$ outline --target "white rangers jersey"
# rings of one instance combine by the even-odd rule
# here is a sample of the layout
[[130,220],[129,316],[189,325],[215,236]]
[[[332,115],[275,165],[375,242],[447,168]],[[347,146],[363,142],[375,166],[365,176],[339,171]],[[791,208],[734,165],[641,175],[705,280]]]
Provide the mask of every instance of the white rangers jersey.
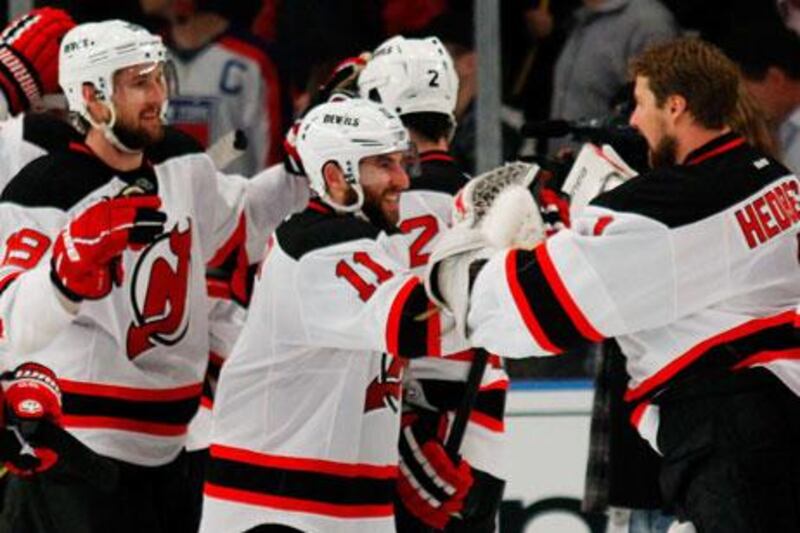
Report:
[[404,240],[388,237],[355,215],[339,215],[314,199],[306,211],[293,217],[279,227],[262,266],[242,334],[221,372],[215,399],[210,463],[207,470],[201,532],[242,531],[264,523],[284,524],[306,532],[394,532],[393,501],[399,427],[403,357],[460,350],[464,347],[441,335],[451,324],[443,324],[417,277],[410,275],[404,261]]
[[694,379],[713,379],[713,374],[763,365],[775,374],[794,392],[800,395],[800,347],[794,329],[795,308],[800,297],[800,267],[798,263],[798,229],[800,225],[800,181],[781,165],[747,145],[742,138],[727,133],[690,154],[684,164],[637,177],[599,197],[573,220],[573,228],[561,231],[532,250],[516,249],[497,254],[485,265],[474,284],[468,321],[473,343],[513,357],[554,354],[581,343],[615,337],[627,359],[627,369],[631,379],[626,399],[639,402],[633,420],[651,444],[657,428],[657,409],[648,402],[658,403],[658,394]]
[[240,130],[245,133],[248,143],[244,153],[222,170],[249,176],[280,160],[284,128],[281,122],[282,113],[280,88],[276,69],[263,47],[252,36],[229,30],[201,49],[184,53],[173,49],[172,57],[176,70],[180,94],[170,98],[167,122],[193,136],[206,148],[231,131]]
[[[408,238],[407,258],[410,267],[421,276],[440,233],[451,224],[451,214],[454,196],[467,182],[468,176],[459,170],[452,156],[443,151],[431,150],[420,154],[420,175],[411,179],[409,189],[401,194],[399,228]],[[461,449],[462,456],[474,467],[501,479],[507,478],[503,461],[505,399],[509,381],[500,358],[492,356],[483,377],[480,390],[466,430]],[[404,401],[408,404],[430,410],[447,413],[451,421],[464,393],[464,385],[473,356],[472,349],[443,357],[439,354],[427,354],[440,357],[428,357],[411,360],[404,377]]]
[[[197,409],[209,347],[204,265],[236,241],[245,239],[249,257],[258,257],[269,233],[294,206],[303,206],[308,196],[306,183],[287,177],[280,168],[271,169],[248,181],[241,177],[220,175],[204,153],[160,158],[164,163],[121,173],[106,166],[83,144],[73,142],[68,150],[54,152],[27,165],[3,191],[2,200],[25,206],[54,208],[69,216],[102,196],[114,196],[133,183],[144,191],[160,195],[163,211],[167,214],[166,233],[144,249],[123,253],[124,282],[103,299],[83,302],[76,318],[50,344],[31,354],[3,353],[2,363],[11,367],[23,360],[35,360],[50,367],[60,377],[65,427],[97,453],[141,465],[161,465],[173,459],[184,445],[187,424]],[[49,253],[42,258],[43,265],[49,262]]]

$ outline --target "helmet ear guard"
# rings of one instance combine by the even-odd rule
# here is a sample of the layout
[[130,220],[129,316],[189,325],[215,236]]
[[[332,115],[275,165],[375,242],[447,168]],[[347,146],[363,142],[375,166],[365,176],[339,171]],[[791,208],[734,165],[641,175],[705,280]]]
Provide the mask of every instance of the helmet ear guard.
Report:
[[[342,99],[322,104],[310,110],[302,120],[297,137],[296,147],[310,182],[311,189],[326,203],[339,212],[354,212],[360,210],[363,204],[364,196],[360,181],[359,164],[365,157],[408,151],[410,147],[409,136],[399,117],[377,103],[361,99]],[[330,197],[323,171],[325,166],[331,162],[338,164],[347,183],[355,190],[356,202],[346,205],[339,204]]]

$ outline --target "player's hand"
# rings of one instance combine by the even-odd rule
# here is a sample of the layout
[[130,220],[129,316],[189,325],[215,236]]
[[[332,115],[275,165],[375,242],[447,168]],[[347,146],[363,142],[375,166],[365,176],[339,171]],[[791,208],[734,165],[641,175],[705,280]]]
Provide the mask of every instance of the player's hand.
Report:
[[166,215],[160,211],[161,199],[154,195],[136,195],[127,197],[105,198],[93,204],[80,213],[61,231],[54,244],[51,274],[51,279],[66,297],[74,301],[102,298],[110,292],[114,284],[121,285],[123,277],[121,253],[128,248],[137,250],[152,242],[157,236],[163,233]]
[[34,427],[44,420],[60,426],[62,416],[61,405],[61,393],[56,376],[47,366],[30,362],[21,364],[5,380],[4,395],[5,432],[2,449],[6,467],[11,471],[23,476],[44,471],[55,465],[58,460],[58,455],[53,449],[28,442],[25,434],[25,427]]
[[405,508],[420,521],[438,530],[444,529],[453,516],[458,516],[464,505],[464,501],[473,483],[472,470],[468,462],[462,459],[453,460],[449,457],[436,433],[435,428],[431,428],[427,420],[413,418],[404,422],[401,428],[399,451],[400,458],[397,491],[400,500]]
[[555,186],[553,174],[543,169],[537,176],[535,183],[530,187],[539,209],[544,226],[544,232],[546,236],[550,236],[562,229],[570,227],[570,197]]
[[284,159],[283,161],[284,167],[289,174],[299,176],[306,176],[305,171],[296,146],[297,140],[297,136],[302,120],[297,118],[287,132],[283,142],[284,152]]
[[8,100],[10,114],[15,115],[28,109],[40,107],[43,95],[60,92],[58,81],[58,59],[60,43],[65,33],[76,25],[67,12],[60,9],[46,7],[39,9],[35,9],[11,22],[0,35],[0,62],[5,67],[0,69],[0,88]]

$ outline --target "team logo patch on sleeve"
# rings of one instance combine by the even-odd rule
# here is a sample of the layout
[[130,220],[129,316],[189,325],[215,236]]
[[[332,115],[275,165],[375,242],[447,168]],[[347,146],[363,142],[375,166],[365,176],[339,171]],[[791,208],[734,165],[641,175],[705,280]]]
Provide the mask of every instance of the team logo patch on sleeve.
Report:
[[401,398],[402,386],[402,376],[403,370],[406,364],[403,359],[384,353],[382,357],[381,370],[380,375],[373,378],[366,390],[364,412],[367,413],[374,410],[388,407],[394,412],[398,412]]

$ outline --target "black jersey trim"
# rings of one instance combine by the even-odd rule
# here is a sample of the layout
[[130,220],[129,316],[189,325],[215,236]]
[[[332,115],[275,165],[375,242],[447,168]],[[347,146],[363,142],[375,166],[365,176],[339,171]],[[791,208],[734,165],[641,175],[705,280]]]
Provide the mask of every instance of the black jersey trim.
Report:
[[691,224],[722,212],[753,195],[791,172],[782,165],[746,143],[738,143],[736,134],[727,134],[713,140],[690,155],[690,164],[661,168],[633,178],[616,188],[597,197],[591,204],[616,211],[634,213],[653,219],[673,228]]
[[385,467],[362,465],[352,465],[323,460],[275,456],[212,444],[207,472],[205,492],[224,498],[284,509],[319,514],[352,518],[390,515],[396,476],[396,466]]
[[351,214],[335,214],[332,209],[317,202],[312,204],[303,211],[293,216],[278,227],[276,231],[277,242],[284,251],[295,260],[299,260],[305,255],[319,249],[361,239],[367,239],[374,240],[379,235],[379,230],[366,221],[362,220]]

